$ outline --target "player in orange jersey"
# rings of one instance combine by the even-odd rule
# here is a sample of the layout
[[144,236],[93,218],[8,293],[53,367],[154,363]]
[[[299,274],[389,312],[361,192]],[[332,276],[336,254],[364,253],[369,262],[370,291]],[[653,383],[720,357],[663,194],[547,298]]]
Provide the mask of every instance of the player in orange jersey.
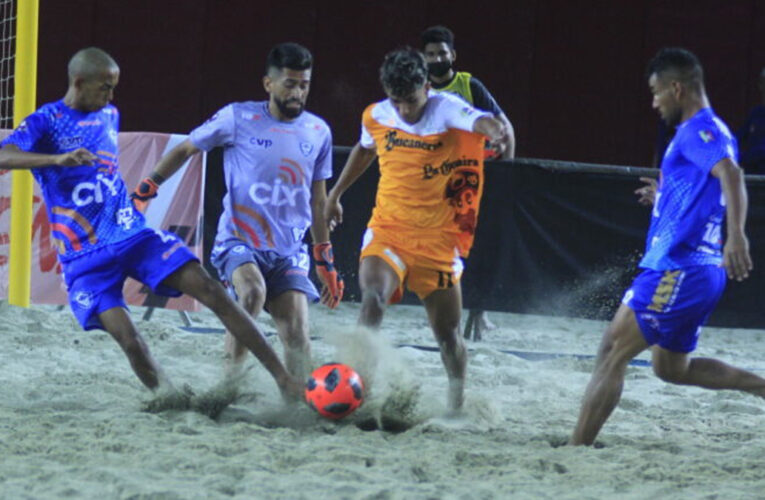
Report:
[[431,93],[425,58],[411,47],[388,53],[380,70],[380,81],[388,98],[367,107],[363,114],[361,139],[352,151],[337,182],[329,194],[325,208],[325,216],[331,229],[342,222],[343,209],[339,198],[378,157],[380,175],[375,208],[363,239],[359,275],[362,298],[359,324],[371,328],[380,327],[387,303],[399,300],[405,286],[423,301],[442,356],[449,380],[448,406],[451,411],[462,408],[467,358],[464,344],[459,331],[462,302],[460,283],[462,264],[460,254],[470,244],[478,207],[469,207],[471,190],[477,193],[481,186],[470,185],[470,169],[482,165],[484,136],[498,142],[507,132],[504,125],[490,114],[478,111],[460,99],[447,93]]

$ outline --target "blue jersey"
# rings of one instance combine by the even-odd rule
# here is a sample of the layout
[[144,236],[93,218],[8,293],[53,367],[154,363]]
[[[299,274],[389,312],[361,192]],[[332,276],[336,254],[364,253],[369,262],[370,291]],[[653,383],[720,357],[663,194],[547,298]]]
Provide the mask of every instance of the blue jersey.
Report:
[[639,267],[661,271],[700,265],[712,265],[719,266],[722,262],[722,229],[725,213],[725,203],[719,180],[711,175],[712,168],[724,158],[737,158],[737,144],[727,126],[714,113],[710,108],[705,108],[680,125],[663,158],[659,183],[647,240],[646,251]]
[[55,166],[32,169],[32,173],[40,185],[52,231],[52,236],[63,263],[109,244],[122,241],[138,233],[145,225],[143,215],[134,208],[119,172],[117,139],[119,116],[117,109],[112,104],[94,112],[84,112],[71,109],[61,100],[45,105],[26,118],[1,145],[13,144],[23,151],[47,154],[60,154],[84,148],[99,157],[94,166],[63,167]]

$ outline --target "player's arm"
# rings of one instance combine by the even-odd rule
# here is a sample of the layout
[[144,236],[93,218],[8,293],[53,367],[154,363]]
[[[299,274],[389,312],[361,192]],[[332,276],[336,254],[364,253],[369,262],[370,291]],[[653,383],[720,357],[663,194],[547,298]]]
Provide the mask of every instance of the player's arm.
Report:
[[747,277],[753,266],[749,250],[749,243],[745,233],[745,226],[748,204],[748,199],[744,179],[743,171],[731,158],[726,158],[715,164],[710,173],[720,180],[722,190],[726,203],[726,240],[723,252],[723,264],[730,279],[741,281]]
[[132,198],[140,202],[145,203],[152,198],[156,197],[159,185],[178,171],[189,158],[200,151],[189,139],[186,139],[162,157],[157,164],[150,175],[141,181],[135,190],[131,195]]
[[491,142],[499,142],[503,143],[508,132],[503,122],[495,117],[487,115],[483,115],[474,122],[472,131],[487,136]]
[[330,232],[323,214],[327,199],[326,186],[326,180],[313,181],[311,198],[312,216],[311,234],[313,241],[313,255],[317,273],[322,283],[321,302],[331,308],[335,308],[340,302],[343,296],[344,288],[344,283],[334,264],[334,257],[333,250],[329,235]]
[[340,198],[345,191],[366,171],[376,157],[376,150],[364,147],[358,142],[353,148],[334,187],[329,192],[324,210],[324,217],[328,226],[330,231],[342,222],[343,209],[340,203]]
[[497,117],[504,125],[506,133],[499,143],[499,148],[502,159],[508,160],[515,157],[516,141],[514,131],[512,124],[506,115],[503,113],[497,116]]
[[82,147],[70,152],[59,154],[46,154],[22,151],[14,144],[8,144],[0,150],[0,169],[12,170],[17,169],[27,169],[42,168],[54,166],[73,167],[86,165],[93,166],[99,157]]
[[509,119],[499,106],[496,100],[483,83],[472,75],[469,82],[473,99],[473,105],[477,109],[490,112],[502,122],[506,130],[505,136],[498,142],[492,145],[497,151],[502,159],[511,159],[515,157],[516,144],[513,126]]
[[322,179],[318,181],[314,181],[312,185],[311,203],[312,213],[312,224],[310,229],[313,242],[316,243],[328,242],[330,238],[330,232],[323,214],[327,202],[326,181]]

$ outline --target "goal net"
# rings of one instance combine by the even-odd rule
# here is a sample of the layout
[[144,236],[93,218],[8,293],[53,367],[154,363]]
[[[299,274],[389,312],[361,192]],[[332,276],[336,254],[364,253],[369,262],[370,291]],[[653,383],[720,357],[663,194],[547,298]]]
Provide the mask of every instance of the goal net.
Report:
[[0,0],[0,129],[9,129],[13,128],[13,100],[14,94],[13,87],[14,83],[15,43],[15,33],[16,15],[15,0]]

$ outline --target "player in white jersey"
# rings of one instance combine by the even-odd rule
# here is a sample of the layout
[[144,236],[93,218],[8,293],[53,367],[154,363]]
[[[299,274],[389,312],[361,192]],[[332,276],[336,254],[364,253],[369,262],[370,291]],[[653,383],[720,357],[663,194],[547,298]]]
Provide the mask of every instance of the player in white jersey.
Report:
[[[272,315],[285,350],[285,363],[290,374],[305,379],[310,371],[310,346],[308,332],[308,300],[319,301],[319,294],[308,276],[310,259],[303,241],[306,232],[310,227],[318,275],[324,284],[320,300],[331,308],[335,308],[342,298],[344,285],[334,267],[328,228],[322,217],[326,196],[325,182],[332,174],[332,143],[330,128],[321,118],[304,110],[311,79],[312,57],[307,49],[295,43],[283,43],[274,47],[268,56],[263,84],[269,96],[269,101],[232,103],[219,110],[212,118],[192,131],[189,138],[161,158],[152,174],[139,185],[133,196],[145,202],[156,195],[159,184],[176,172],[191,155],[218,147],[224,147],[224,170],[227,190],[211,260],[223,280],[229,284],[244,307],[255,317],[264,308]],[[238,374],[246,349],[232,336],[227,334],[226,345],[229,375]]]

